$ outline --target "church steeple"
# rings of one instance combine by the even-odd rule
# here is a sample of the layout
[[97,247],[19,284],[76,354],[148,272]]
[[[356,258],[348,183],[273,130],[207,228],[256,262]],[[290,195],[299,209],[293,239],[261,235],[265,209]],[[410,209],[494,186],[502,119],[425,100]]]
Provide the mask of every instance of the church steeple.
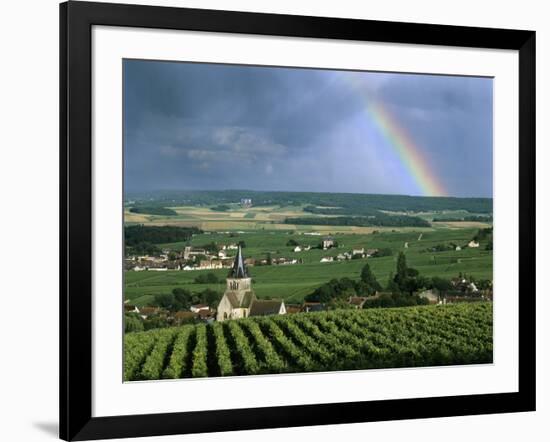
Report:
[[232,278],[248,278],[248,276],[242,253],[241,246],[239,245],[237,254],[234,261],[232,269],[229,276]]

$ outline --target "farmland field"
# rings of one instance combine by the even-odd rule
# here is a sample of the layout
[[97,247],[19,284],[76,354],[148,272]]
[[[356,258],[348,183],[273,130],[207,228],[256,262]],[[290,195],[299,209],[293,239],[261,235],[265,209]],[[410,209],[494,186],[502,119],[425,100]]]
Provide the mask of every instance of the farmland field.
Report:
[[253,318],[178,327],[125,334],[124,381],[201,377],[248,375],[358,369],[389,368],[492,363],[492,306],[489,302],[440,306],[428,306],[393,309],[346,310]]
[[[455,277],[461,272],[482,279],[492,279],[492,252],[485,249],[486,242],[481,242],[480,247],[475,249],[467,248],[457,251],[431,252],[427,250],[438,244],[448,244],[452,242],[463,246],[469,242],[479,229],[475,228],[451,229],[447,228],[427,229],[417,229],[382,230],[375,234],[353,233],[337,233],[333,235],[339,246],[325,251],[313,248],[307,251],[293,252],[293,247],[286,245],[291,239],[304,246],[317,246],[322,237],[302,234],[290,230],[282,231],[257,230],[245,232],[211,232],[192,236],[190,243],[197,247],[208,243],[227,244],[244,241],[246,245],[243,252],[247,258],[263,259],[269,253],[272,258],[283,257],[291,259],[301,259],[301,263],[293,265],[263,266],[249,267],[256,295],[261,298],[283,298],[286,302],[299,303],[312,290],[333,278],[347,277],[357,279],[363,265],[367,262],[382,285],[386,285],[390,272],[394,271],[398,252],[403,250],[409,264],[426,276]],[[183,287],[195,292],[209,287],[223,293],[227,269],[209,270],[151,272],[125,272],[125,297],[138,306],[147,305],[156,294],[169,293],[176,287]],[[335,256],[353,248],[388,248],[392,250],[393,256],[323,263],[319,260],[325,256]],[[195,284],[194,280],[200,273],[214,273],[223,283],[209,285]],[[181,242],[160,245],[171,250],[182,250],[187,243]]]

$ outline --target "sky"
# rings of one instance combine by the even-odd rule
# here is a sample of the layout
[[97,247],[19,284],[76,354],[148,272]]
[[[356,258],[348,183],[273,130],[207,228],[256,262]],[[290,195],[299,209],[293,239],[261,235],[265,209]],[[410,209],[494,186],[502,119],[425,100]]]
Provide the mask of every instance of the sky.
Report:
[[212,190],[235,189],[321,192],[338,192],[470,197],[492,197],[493,80],[489,78],[393,73],[386,73],[152,61],[124,60],[124,130],[125,192],[165,190]]

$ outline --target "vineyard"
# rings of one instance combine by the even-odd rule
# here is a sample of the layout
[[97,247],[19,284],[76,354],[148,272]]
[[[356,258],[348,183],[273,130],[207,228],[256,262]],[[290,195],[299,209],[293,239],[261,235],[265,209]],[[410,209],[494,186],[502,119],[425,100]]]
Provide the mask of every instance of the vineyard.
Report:
[[126,334],[125,340],[124,376],[126,381],[184,378],[343,370],[358,369],[492,363],[492,303],[476,303],[441,306],[430,306],[387,309],[347,310],[262,317],[179,327]]

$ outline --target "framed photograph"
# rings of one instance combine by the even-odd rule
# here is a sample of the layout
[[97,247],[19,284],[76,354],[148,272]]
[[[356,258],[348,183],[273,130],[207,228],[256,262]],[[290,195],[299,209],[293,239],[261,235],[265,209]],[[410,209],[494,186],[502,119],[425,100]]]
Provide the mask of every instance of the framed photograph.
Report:
[[60,437],[66,441],[526,411],[535,410],[535,31],[513,30],[81,2],[60,5],[60,159],[61,163],[60,368]]

